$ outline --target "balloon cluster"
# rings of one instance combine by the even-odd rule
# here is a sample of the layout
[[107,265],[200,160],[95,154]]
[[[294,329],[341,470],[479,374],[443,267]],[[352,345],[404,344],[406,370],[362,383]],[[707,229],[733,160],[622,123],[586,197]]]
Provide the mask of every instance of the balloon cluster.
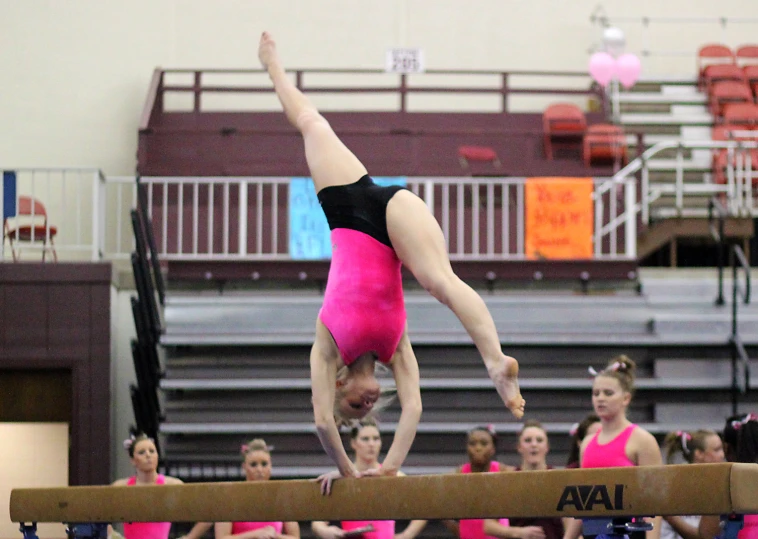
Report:
[[639,78],[641,70],[641,63],[637,56],[629,53],[623,54],[625,39],[623,31],[614,27],[609,27],[604,30],[603,37],[604,51],[595,53],[590,57],[589,66],[589,72],[592,79],[605,88],[615,77],[627,89],[633,86]]

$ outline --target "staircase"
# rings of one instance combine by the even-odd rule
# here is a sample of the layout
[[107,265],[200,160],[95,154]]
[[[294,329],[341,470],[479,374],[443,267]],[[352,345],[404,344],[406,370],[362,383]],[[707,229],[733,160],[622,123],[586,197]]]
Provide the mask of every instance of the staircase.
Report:
[[[695,238],[710,238],[711,234],[706,221],[708,202],[713,196],[711,151],[707,149],[672,148],[659,153],[648,162],[650,188],[661,187],[670,191],[652,202],[650,210],[651,225],[638,233],[638,256],[641,260],[668,245],[670,255],[670,265],[677,266],[677,241]],[[683,142],[710,141],[714,119],[707,106],[707,96],[698,89],[696,78],[663,79],[641,81],[628,92],[621,93],[618,98],[619,120],[626,132],[631,156],[638,155],[659,142]],[[748,216],[729,216],[725,233],[733,240],[748,240],[753,234],[752,218]],[[681,211],[677,209],[675,196],[671,191],[677,180],[677,170],[688,188]]]

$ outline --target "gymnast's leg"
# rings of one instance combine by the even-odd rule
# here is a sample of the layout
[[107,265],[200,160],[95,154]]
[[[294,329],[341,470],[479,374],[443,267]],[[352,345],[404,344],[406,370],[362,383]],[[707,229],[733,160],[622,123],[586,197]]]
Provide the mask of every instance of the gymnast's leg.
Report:
[[523,417],[525,402],[521,395],[517,379],[518,365],[516,360],[503,354],[493,319],[486,305],[478,293],[460,279],[452,270],[443,235],[438,223],[421,199],[408,190],[396,192],[387,206],[387,227],[392,244],[398,256],[423,287],[442,303],[449,307],[459,319],[475,344],[500,395],[506,405],[517,418]]
[[329,124],[312,103],[293,83],[285,72],[278,54],[274,40],[268,32],[264,32],[261,37],[259,48],[259,58],[263,66],[268,72],[279,100],[290,123],[300,131],[304,141],[306,160],[317,192],[326,186],[352,184],[367,174],[367,170],[351,151],[346,147],[333,131]]

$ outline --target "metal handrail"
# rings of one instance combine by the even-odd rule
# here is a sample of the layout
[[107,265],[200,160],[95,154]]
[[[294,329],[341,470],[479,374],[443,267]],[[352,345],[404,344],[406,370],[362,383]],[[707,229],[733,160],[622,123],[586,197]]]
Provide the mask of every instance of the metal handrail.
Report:
[[[750,303],[751,295],[751,285],[750,266],[742,249],[739,245],[734,245],[732,249],[733,256],[732,261],[732,329],[729,341],[731,351],[732,373],[732,414],[736,415],[738,411],[738,396],[748,394],[750,381],[750,372],[749,357],[739,334],[738,323],[738,302],[740,298],[746,305]],[[739,269],[743,270],[745,282],[744,288],[740,288],[738,278]]]

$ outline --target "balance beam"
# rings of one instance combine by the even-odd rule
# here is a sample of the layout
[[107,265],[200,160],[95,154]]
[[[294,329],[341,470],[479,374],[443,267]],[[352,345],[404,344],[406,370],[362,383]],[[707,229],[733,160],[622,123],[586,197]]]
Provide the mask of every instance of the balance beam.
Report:
[[94,522],[279,521],[478,518],[496,517],[590,517],[749,513],[758,513],[758,464],[726,464],[681,465],[619,468],[511,472],[348,479],[336,481],[331,496],[321,496],[318,483],[306,480],[210,483],[133,487],[94,486],[11,490],[10,515],[13,522]]

